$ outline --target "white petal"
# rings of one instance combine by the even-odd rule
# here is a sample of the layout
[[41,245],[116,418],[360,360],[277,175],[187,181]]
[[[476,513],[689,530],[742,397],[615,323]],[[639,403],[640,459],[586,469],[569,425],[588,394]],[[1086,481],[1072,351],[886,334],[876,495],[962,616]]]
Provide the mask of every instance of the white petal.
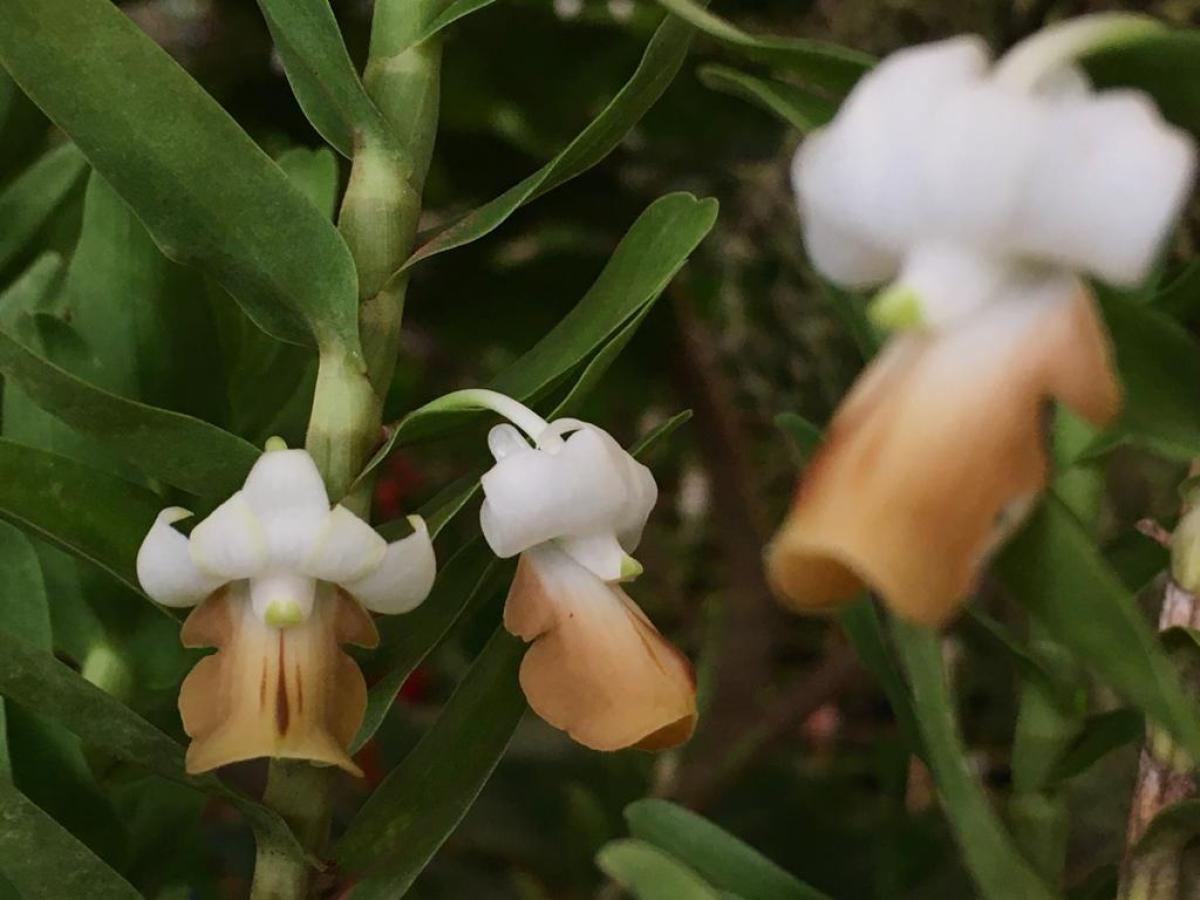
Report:
[[342,583],[362,578],[381,563],[387,548],[387,543],[371,526],[339,504],[326,518],[324,528],[301,567],[301,571],[308,576],[329,582]]
[[622,580],[627,554],[613,534],[602,534],[590,536],[563,539],[557,542],[560,549],[603,581],[612,582]]
[[194,563],[189,552],[188,539],[172,527],[173,523],[191,516],[190,512],[177,506],[161,511],[142,543],[137,556],[136,569],[140,584],[150,598],[163,605],[174,607],[194,606],[224,583],[224,578],[203,572]]
[[1195,170],[1195,149],[1189,137],[1163,120],[1148,97],[1132,91],[1110,91],[1087,101],[1062,104],[1051,118],[1042,139],[1043,148],[1027,178],[1024,206],[1013,228],[1023,251],[1089,271],[1116,284],[1133,285],[1145,277],[1190,191]]
[[330,511],[326,488],[311,457],[304,449],[265,452],[258,460],[248,476],[242,491],[250,507],[262,523],[272,564],[281,568],[297,569],[313,550],[323,531]]
[[649,470],[631,458],[608,434],[590,425],[571,434],[556,452],[531,449],[516,450],[502,459],[481,478],[486,499],[481,509],[481,528],[493,552],[504,559],[548,540],[616,532],[636,540],[657,494]]
[[[902,254],[922,231],[921,215],[927,207],[922,175],[930,149],[929,128],[948,99],[980,83],[987,70],[988,51],[979,38],[964,37],[904,50],[892,55],[859,82],[831,124],[805,141],[792,171],[808,242],[822,255],[816,261],[831,278],[835,269],[855,271],[854,285],[870,283],[869,274],[889,277],[887,259]],[[839,251],[834,242],[839,236],[850,244]]]
[[192,559],[200,569],[228,580],[247,578],[262,572],[268,563],[267,544],[263,526],[252,510],[243,493],[239,491],[233,495],[193,529],[188,543]]
[[408,518],[414,529],[414,533],[402,539],[389,544],[381,563],[364,577],[355,581],[340,583],[345,589],[369,610],[383,614],[398,614],[410,611],[421,603],[431,591],[436,575],[436,562],[432,543],[425,522],[418,516],[412,516]]
[[252,609],[261,622],[274,628],[285,628],[304,623],[311,615],[315,600],[316,580],[286,571],[274,571],[251,579],[249,583]]
[[487,440],[489,449],[495,459],[500,460],[516,452],[529,449],[529,443],[514,426],[507,424],[501,424],[490,429]]

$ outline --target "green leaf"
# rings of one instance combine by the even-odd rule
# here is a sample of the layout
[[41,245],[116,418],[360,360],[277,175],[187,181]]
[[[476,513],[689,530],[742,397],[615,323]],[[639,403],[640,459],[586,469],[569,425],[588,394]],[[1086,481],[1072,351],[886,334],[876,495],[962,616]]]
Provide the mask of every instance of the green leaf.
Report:
[[450,25],[469,14],[491,5],[496,0],[453,0],[435,17],[428,23],[420,34],[412,43],[418,44],[428,40]]
[[611,152],[663,94],[678,72],[687,54],[694,32],[691,27],[669,16],[659,27],[651,39],[636,71],[609,104],[565,149],[539,170],[491,201],[475,209],[442,230],[416,250],[401,269],[400,273],[426,258],[477,240],[497,228],[522,205],[562,184],[594,166]]
[[347,158],[354,156],[355,134],[368,133],[377,137],[385,137],[387,130],[383,117],[367,93],[352,63],[328,0],[258,0],[291,87],[304,113],[321,136]]
[[135,564],[138,547],[163,504],[157,496],[144,488],[65,457],[0,438],[0,517],[96,564],[139,593]]
[[[77,430],[112,448],[146,474],[201,497],[220,499],[236,491],[260,453],[255,447],[240,438],[199,419],[125,399],[101,389],[61,369],[17,341],[11,334],[0,331],[0,371],[43,409]],[[91,500],[86,495],[76,498],[83,505]]]
[[749,59],[795,72],[817,86],[841,92],[849,89],[873,64],[874,60],[868,55],[832,44],[801,39],[781,37],[757,37],[744,32],[692,0],[657,0],[667,10],[722,43],[736,49]]
[[355,900],[390,900],[402,896],[469,809],[504,752],[527,705],[517,682],[517,673],[525,648],[523,642],[499,628],[487,643],[430,730],[372,794],[336,845],[335,858],[349,872],[367,872],[352,891]]
[[[632,225],[595,282],[578,304],[547,334],[491,382],[487,387],[526,402],[534,400],[603,344],[611,340],[631,320],[657,299],[716,221],[717,205],[713,199],[699,200],[687,193],[671,193],[652,203]],[[366,469],[368,473],[398,445],[439,435],[473,417],[459,405],[448,407],[436,400],[404,417],[390,432],[388,439]]]
[[774,424],[789,440],[794,449],[800,465],[806,464],[811,458],[819,446],[823,438],[822,430],[804,417],[794,413],[784,412],[776,415],[774,419]]
[[1135,855],[1142,855],[1159,847],[1179,848],[1200,833],[1200,799],[1186,799],[1172,804],[1161,811],[1153,818],[1142,835],[1133,851]]
[[1127,707],[1087,716],[1079,734],[1057,762],[1051,774],[1052,781],[1067,780],[1090,769],[1092,765],[1112,751],[1141,739],[1145,732],[1143,715]]
[[327,148],[312,149],[298,146],[290,148],[279,154],[276,161],[293,183],[297,185],[309,200],[325,218],[332,220],[336,211],[339,173],[337,159]]
[[1134,87],[1149,91],[1167,119],[1200,136],[1200,95],[1192,88],[1200,76],[1200,30],[1192,28],[1168,28],[1151,19],[1129,16],[1127,28],[1116,32],[1101,45],[1091,48],[1080,60],[1094,84],[1099,88],[1116,87]]
[[1178,320],[1191,321],[1200,311],[1200,260],[1193,260],[1185,265],[1172,280],[1153,295],[1151,301],[1153,307]]
[[587,363],[577,380],[566,395],[548,416],[550,421],[565,416],[574,415],[588,395],[597,387],[604,376],[636,332],[653,307],[653,301],[646,304],[612,337],[601,348]]
[[391,707],[397,693],[411,674],[444,638],[465,612],[494,595],[509,575],[510,569],[494,559],[483,540],[477,537],[463,545],[440,569],[430,596],[414,611],[404,616],[380,620],[381,646],[371,655],[371,670],[384,673],[371,683],[363,722],[352,745],[354,751],[362,747],[377,731]]
[[650,844],[637,840],[624,839],[610,842],[596,855],[597,866],[639,900],[721,900],[721,895],[693,870],[675,858]]
[[826,895],[802,882],[750,846],[699,815],[673,803],[657,799],[643,799],[627,806],[624,813],[633,837],[655,847],[688,866],[713,888],[734,892],[745,900],[823,900]]
[[1023,679],[1036,682],[1040,690],[1059,707],[1065,710],[1072,706],[1075,696],[1074,685],[1066,683],[1056,677],[1044,663],[1028,648],[1024,646],[999,622],[977,609],[968,608],[964,611],[961,621],[965,635],[985,644],[1008,659]]
[[1125,443],[1135,443],[1169,458],[1187,462],[1200,454],[1200,347],[1185,329],[1167,315],[1148,305],[1135,303],[1106,291],[1101,297],[1101,308],[1115,347],[1117,368],[1123,391],[1122,407],[1117,422],[1105,430],[1081,455],[1081,459],[1094,459]]
[[74,145],[68,143],[51,150],[0,191],[0,222],[4,222],[4,228],[0,232],[0,269],[11,263],[77,184],[86,169],[86,163],[82,155]]
[[305,342],[311,332],[319,344],[357,353],[357,279],[351,255],[335,229],[209,95],[109,0],[0,0],[0,60],[26,93],[73,139],[92,165],[132,207],[168,258],[198,267],[224,285],[261,327],[282,339]]
[[690,420],[693,415],[692,410],[683,410],[656,426],[644,436],[629,448],[629,453],[636,458],[644,462],[679,428]]
[[66,267],[60,254],[48,250],[39,256],[10,284],[0,294],[0,328],[6,328],[22,314],[35,310],[52,296]]
[[61,825],[39,808],[6,779],[0,777],[0,873],[20,891],[20,896],[29,900],[60,900],[67,897],[86,897],[90,900],[139,900],[142,895]]
[[699,67],[697,74],[701,82],[711,89],[744,99],[761,108],[802,133],[807,133],[829,121],[837,111],[835,104],[798,86],[772,79],[755,77],[739,70],[720,65],[711,64]]
[[910,691],[897,666],[874,601],[868,594],[842,608],[837,617],[860,661],[874,677],[884,692],[905,742],[911,751],[923,759],[928,759]]
[[237,808],[253,827],[260,841],[267,841],[288,855],[301,855],[302,851],[287,827],[275,813],[226,786],[213,775],[189,776],[184,773],[184,748],[147,722],[115,698],[88,682],[49,653],[38,650],[0,627],[0,694],[61,724],[84,741],[108,752],[124,761],[158,775],[227,801]]
[[983,789],[971,771],[959,731],[950,688],[945,675],[938,633],[897,619],[893,623],[893,633],[911,683],[916,714],[927,751],[927,760],[940,796],[944,812],[962,850],[966,864],[983,896],[992,900],[1020,897],[1024,900],[1052,900],[1054,895],[1029,866],[996,816]]
[[996,570],[1004,586],[1044,625],[1053,638],[1072,650],[1111,687],[1172,733],[1194,758],[1200,758],[1200,724],[1194,704],[1181,685],[1174,668],[1128,592],[1108,566],[1083,527],[1053,494],[1047,496],[1023,529],[1009,543],[997,560]]
[[166,259],[128,205],[98,173],[93,172],[87,184],[80,235],[69,265],[65,287],[54,304],[43,308],[59,318],[52,333],[42,327],[39,341],[28,342],[28,346],[71,373],[120,396],[217,422],[226,417],[224,368],[216,363],[216,334],[202,277]]

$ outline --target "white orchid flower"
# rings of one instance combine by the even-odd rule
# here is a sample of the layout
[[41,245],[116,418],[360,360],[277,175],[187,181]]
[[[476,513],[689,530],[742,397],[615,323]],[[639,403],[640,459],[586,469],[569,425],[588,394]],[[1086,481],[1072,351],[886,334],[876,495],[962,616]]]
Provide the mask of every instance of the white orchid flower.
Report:
[[543,719],[588,747],[608,751],[632,746],[661,750],[688,739],[696,721],[695,688],[690,663],[658,631],[618,584],[638,576],[642,568],[632,557],[658,493],[652,474],[598,427],[570,418],[548,423],[514,400],[490,391],[466,391],[459,394],[473,404],[499,412],[520,428],[505,424],[493,428],[487,441],[497,464],[481,478],[485,498],[480,515],[483,533],[492,550],[502,558],[521,555],[506,603],[503,622],[510,632],[532,644],[522,663],[519,680],[531,706]]
[[860,82],[829,126],[806,140],[796,155],[794,179],[809,255],[824,276],[853,288],[889,283],[874,304],[878,318],[906,328],[892,339],[856,384],[831,422],[826,441],[803,476],[787,520],[767,553],[770,581],[789,604],[801,610],[830,608],[870,586],[903,615],[932,625],[946,621],[973,587],[982,561],[1044,488],[1050,471],[1043,436],[1044,404],[1054,398],[1099,427],[1115,416],[1120,401],[1108,341],[1083,274],[1125,286],[1145,277],[1191,188],[1195,153],[1189,137],[1164,122],[1148,96],[1132,91],[1093,91],[1072,56],[1128,22],[1107,18],[1078,20],[1033,37],[992,66],[979,38],[959,38],[896,53]]
[[432,588],[436,567],[432,545],[423,520],[410,516],[413,534],[389,544],[366,523],[341,505],[332,508],[318,470],[306,450],[286,450],[274,438],[239,490],[185,536],[172,526],[191,514],[179,507],[162,510],[143,542],[136,561],[140,585],[153,600],[171,607],[197,607],[183,626],[184,646],[216,646],[219,652],[200,661],[181,688],[180,707],[186,732],[193,738],[187,754],[187,770],[194,773],[257,756],[299,758],[337,765],[361,775],[345,751],[363,719],[366,687],[356,665],[339,649],[342,642],[374,647],[379,638],[367,610],[384,614],[405,613],[419,604]]
[[831,124],[805,140],[794,158],[793,177],[809,255],[820,273],[845,287],[864,288],[891,282],[876,306],[885,319],[939,329],[993,301],[1027,295],[1030,280],[1060,283],[1059,297],[1076,291],[1063,276],[1083,272],[1123,287],[1143,280],[1191,188],[1196,153],[1188,135],[1164,122],[1150,97],[1135,90],[1094,91],[1071,55],[1130,25],[1127,16],[1084,18],[1046,31],[1015,48],[994,66],[982,38],[966,36],[900,51],[885,60],[854,89]]

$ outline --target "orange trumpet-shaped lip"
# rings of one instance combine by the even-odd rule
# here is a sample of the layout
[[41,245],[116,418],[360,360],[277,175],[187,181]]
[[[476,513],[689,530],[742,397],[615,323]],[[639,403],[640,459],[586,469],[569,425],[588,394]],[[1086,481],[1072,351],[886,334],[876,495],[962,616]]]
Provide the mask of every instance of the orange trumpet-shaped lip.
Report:
[[252,610],[247,582],[236,582],[212,594],[189,615],[180,637],[187,647],[217,647],[217,652],[201,660],[185,678],[178,703],[186,733],[193,739],[186,754],[186,771],[195,775],[234,762],[260,757],[291,758],[338,766],[357,776],[363,774],[346,752],[361,723],[366,705],[366,684],[356,664],[340,649],[343,642],[371,648],[378,643],[378,634],[368,613],[343,591],[321,582],[312,615],[302,623],[282,630],[264,624]]
[[858,381],[833,420],[825,442],[802,477],[786,520],[766,552],[769,579],[784,603],[800,611],[834,608],[869,586],[902,616],[928,625],[944,624],[973,587],[983,560],[1046,483],[1049,469],[1043,431],[1045,401],[1054,398],[1098,426],[1110,421],[1119,407],[1119,391],[1112,369],[1107,337],[1088,291],[1073,278],[1053,294],[1005,299],[941,333],[907,333],[894,339]]
[[588,748],[610,751],[630,747],[662,751],[688,740],[697,720],[694,676],[687,658],[663,637],[636,604],[616,585],[605,582],[552,545],[541,545],[522,553],[506,603],[503,622],[509,632],[532,644],[520,665],[520,684],[534,712]]

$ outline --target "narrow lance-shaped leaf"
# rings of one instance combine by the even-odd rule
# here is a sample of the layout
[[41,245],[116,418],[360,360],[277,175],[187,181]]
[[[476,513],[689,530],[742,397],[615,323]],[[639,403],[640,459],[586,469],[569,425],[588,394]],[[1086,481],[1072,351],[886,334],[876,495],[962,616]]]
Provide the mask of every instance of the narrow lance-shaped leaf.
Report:
[[1139,304],[1106,292],[1101,297],[1101,307],[1114,344],[1118,372],[1124,394],[1121,412],[1117,421],[1084,450],[1082,458],[1095,458],[1124,443],[1139,444],[1167,457],[1187,462],[1200,455],[1200,346],[1186,330],[1164,313],[1149,305]]
[[20,891],[20,896],[29,900],[60,900],[65,897],[86,897],[90,900],[138,900],[143,895],[61,825],[27,798],[8,779],[0,778],[0,874]]
[[[101,389],[61,369],[16,340],[12,335],[0,330],[0,370],[40,406],[75,429],[110,447],[146,474],[201,497],[220,499],[236,490],[260,453],[256,448],[240,438],[206,422],[185,415],[131,401]],[[85,495],[76,498],[81,505],[90,504],[91,498]]]
[[277,814],[224,785],[213,775],[197,777],[184,774],[184,748],[140,717],[114,697],[91,684],[47,652],[38,650],[0,628],[0,694],[57,721],[85,741],[133,765],[222,799],[234,805],[252,825],[259,841],[267,841],[287,855],[303,855],[291,832]]
[[365,874],[352,891],[355,900],[388,900],[402,896],[468,810],[498,762],[527,706],[516,679],[524,644],[499,628],[484,648],[430,730],[372,794],[335,847],[338,863],[351,872]]
[[138,547],[162,505],[158,497],[144,488],[65,457],[0,438],[0,516],[82,558],[91,561],[140,593],[135,564]]
[[895,619],[892,630],[911,683],[917,717],[927,751],[927,757],[942,803],[942,807],[963,853],[968,868],[984,896],[992,900],[1020,897],[1024,900],[1051,900],[1055,896],[1024,860],[992,809],[982,788],[970,769],[957,725],[952,696],[945,675],[938,634],[931,630]]
[[357,354],[357,279],[350,253],[334,228],[210,96],[109,0],[0,0],[0,60],[26,93],[73,139],[85,156],[131,206],[168,257],[198,267],[223,284],[262,328],[282,339],[303,342],[315,335],[318,344]]
[[695,29],[677,19],[669,16],[659,27],[651,39],[636,71],[604,110],[557,156],[536,172],[491,201],[470,212],[438,233],[416,250],[402,268],[401,272],[426,258],[477,240],[497,228],[522,205],[586,171],[608,155],[663,94],[680,69],[691,42]]
[[597,855],[596,861],[599,868],[639,900],[721,900],[721,894],[688,865],[653,845],[643,841],[626,839],[609,842]]
[[698,70],[698,78],[709,88],[738,97],[753,103],[802,133],[806,133],[828,122],[837,110],[835,104],[794,85],[772,79],[759,78],[729,67],[717,65],[705,65]]
[[386,138],[386,123],[367,93],[352,63],[328,0],[257,0],[280,55],[288,80],[304,113],[321,136],[347,158],[353,157],[356,134],[368,133],[377,139]]
[[757,37],[744,32],[708,10],[694,0],[657,0],[664,8],[719,41],[738,50],[750,59],[796,72],[815,85],[837,91],[848,90],[875,61],[869,56],[837,45],[795,38]]
[[14,259],[79,181],[86,168],[86,163],[82,155],[74,145],[68,143],[49,151],[0,191],[0,254],[0,270]]
[[1000,554],[996,567],[1003,585],[1041,622],[1054,639],[1069,648],[1114,689],[1173,734],[1194,758],[1200,758],[1200,717],[1192,700],[1183,688],[1174,667],[1125,588],[1114,575],[1081,524],[1057,498],[1049,494],[1026,525]]
[[750,846],[701,816],[676,804],[657,799],[643,799],[626,807],[624,815],[633,837],[656,847],[689,866],[713,888],[734,893],[745,900],[829,900],[825,894],[802,882]]
[[[526,402],[536,399],[558,379],[593,353],[644,307],[657,299],[716,221],[717,207],[715,200],[699,200],[687,193],[674,193],[653,202],[631,226],[592,287],[562,321],[487,386],[492,389]],[[464,408],[460,403],[434,401],[408,415],[391,429],[388,439],[366,469],[371,470],[398,445],[436,436],[464,421]]]

